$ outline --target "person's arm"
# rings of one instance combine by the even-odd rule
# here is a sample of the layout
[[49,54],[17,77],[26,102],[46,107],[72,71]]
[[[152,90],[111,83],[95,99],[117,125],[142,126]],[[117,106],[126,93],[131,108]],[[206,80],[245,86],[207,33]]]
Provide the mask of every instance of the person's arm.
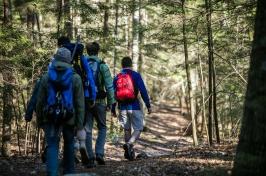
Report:
[[81,130],[83,128],[84,116],[85,112],[84,97],[84,93],[83,88],[82,81],[79,75],[75,74],[73,75],[74,79],[73,83],[74,89],[74,97],[73,95],[74,100],[75,116],[75,124],[78,130]]
[[136,80],[138,89],[139,89],[141,96],[148,110],[149,112],[151,107],[150,103],[150,99],[148,95],[148,93],[142,78],[140,74],[136,74],[135,77],[136,75]]
[[114,97],[114,93],[113,82],[111,74],[109,68],[106,64],[101,64],[100,67],[100,71],[101,71],[104,82],[104,84],[107,94],[107,104],[109,107],[114,103],[116,102]]
[[32,120],[32,116],[34,111],[36,111],[36,106],[37,102],[38,92],[40,85],[40,80],[39,78],[36,82],[36,83],[33,90],[32,95],[27,106],[25,116],[25,120],[29,122],[30,121]]
[[[111,109],[112,116],[117,117],[116,110],[116,103],[113,103]],[[116,87],[116,80],[117,82],[116,76],[113,81],[113,85],[114,91],[115,93]]]
[[[36,109],[36,113],[37,121],[39,122],[43,122],[44,116],[44,109],[46,101],[47,91],[46,93],[47,88],[48,87],[44,85],[47,85],[48,79],[48,75],[44,75],[42,79],[41,78],[39,85],[40,83],[37,95],[38,99],[37,97]],[[40,126],[40,123],[39,124]]]

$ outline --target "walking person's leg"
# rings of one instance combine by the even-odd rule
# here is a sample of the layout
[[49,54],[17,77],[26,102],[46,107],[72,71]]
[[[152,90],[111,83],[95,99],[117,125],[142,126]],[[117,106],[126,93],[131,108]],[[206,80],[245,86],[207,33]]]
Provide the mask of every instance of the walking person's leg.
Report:
[[46,142],[47,146],[46,155],[46,164],[47,176],[57,176],[58,174],[58,164],[59,164],[58,160],[59,144],[60,138],[59,136],[60,132],[60,128],[55,126],[54,124],[45,124],[43,130],[44,128]]
[[86,131],[86,147],[89,159],[89,163],[87,165],[88,169],[89,168],[95,167],[95,163],[94,162],[95,158],[94,153],[92,146],[93,141],[92,137],[93,127],[94,120],[94,116],[93,112],[97,111],[96,110],[95,107],[91,109],[90,110],[87,114],[85,119],[86,119],[85,129]]
[[129,110],[120,110],[119,115],[119,122],[122,127],[124,130],[124,136],[125,144],[123,145],[124,153],[124,157],[129,160],[132,160],[130,156],[130,151],[131,145],[128,143],[131,137],[131,116]]
[[64,148],[63,157],[64,157],[63,162],[63,174],[70,174],[75,172],[75,157],[74,142],[74,138],[75,134],[74,127],[72,126],[64,126],[63,129]]
[[143,114],[141,110],[128,110],[127,114],[128,118],[129,116],[130,122],[134,131],[133,132],[127,144],[128,159],[130,160],[134,160],[135,156],[135,152],[133,147],[135,142],[139,139],[141,132],[143,129]]
[[106,139],[107,128],[106,123],[106,106],[102,104],[97,104],[96,107],[97,111],[96,119],[98,131],[98,134],[95,146],[96,158],[97,161],[99,165],[105,165],[104,156],[104,150]]

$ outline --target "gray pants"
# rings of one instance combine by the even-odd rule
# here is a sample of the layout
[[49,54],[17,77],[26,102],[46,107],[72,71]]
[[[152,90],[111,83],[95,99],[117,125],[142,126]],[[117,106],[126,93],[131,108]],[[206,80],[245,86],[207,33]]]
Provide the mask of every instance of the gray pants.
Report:
[[[140,110],[120,110],[119,117],[119,122],[123,128],[124,129],[125,141],[127,143],[134,143],[139,137],[143,128],[143,112]],[[131,135],[131,130],[133,128],[134,131]]]

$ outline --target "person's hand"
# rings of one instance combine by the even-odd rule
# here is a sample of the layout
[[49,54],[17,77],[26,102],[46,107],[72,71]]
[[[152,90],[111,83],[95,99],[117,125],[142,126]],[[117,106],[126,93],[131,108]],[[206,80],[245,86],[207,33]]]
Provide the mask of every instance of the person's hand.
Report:
[[77,135],[76,135],[78,140],[80,141],[85,140],[86,140],[86,132],[84,128],[80,130],[77,130]]
[[111,109],[111,105],[107,105],[106,107],[106,111],[109,112]]
[[91,108],[93,108],[95,105],[95,101],[90,101],[89,106]]
[[30,116],[26,114],[25,113],[25,117],[24,118],[26,122],[30,122],[32,118],[32,116]]
[[113,117],[117,117],[116,110],[112,108],[111,113]]
[[148,108],[148,114],[151,114],[152,113],[152,109],[150,108]]

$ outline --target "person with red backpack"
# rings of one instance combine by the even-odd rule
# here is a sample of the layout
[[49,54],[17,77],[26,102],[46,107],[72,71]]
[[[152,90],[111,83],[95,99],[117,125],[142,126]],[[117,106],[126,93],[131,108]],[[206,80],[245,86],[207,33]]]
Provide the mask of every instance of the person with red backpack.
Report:
[[[139,138],[141,133],[143,129],[143,120],[144,116],[141,110],[140,103],[138,97],[139,92],[148,110],[148,113],[151,113],[150,99],[147,92],[145,85],[141,76],[139,73],[132,70],[132,59],[129,57],[124,57],[121,62],[122,68],[121,72],[114,78],[113,83],[114,88],[115,92],[115,98],[118,102],[119,116],[119,121],[124,130],[124,137],[125,143],[123,147],[125,151],[124,153],[124,157],[129,160],[134,160],[135,156],[133,145],[138,138]],[[112,115],[116,117],[116,110],[115,112],[116,105],[112,105]],[[133,133],[130,131],[133,127]]]

